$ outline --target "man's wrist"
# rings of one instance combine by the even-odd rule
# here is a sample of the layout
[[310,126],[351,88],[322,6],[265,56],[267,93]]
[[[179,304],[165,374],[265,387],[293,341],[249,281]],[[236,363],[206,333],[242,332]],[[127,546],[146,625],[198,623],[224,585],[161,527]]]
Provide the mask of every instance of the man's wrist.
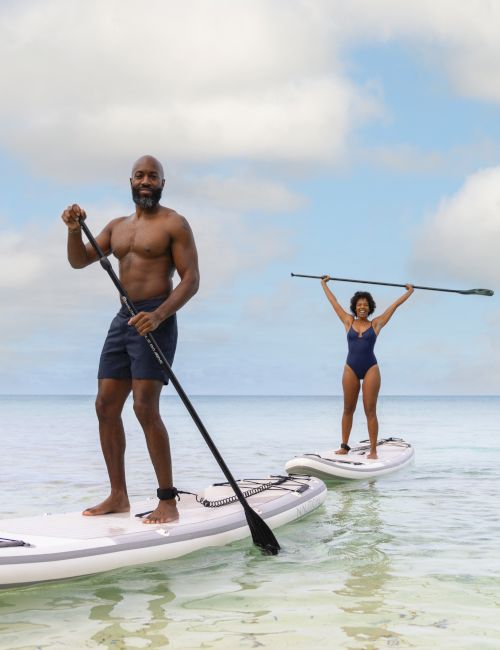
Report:
[[164,322],[172,314],[166,314],[158,309],[157,308],[154,312],[155,317],[158,319],[159,323],[160,324]]

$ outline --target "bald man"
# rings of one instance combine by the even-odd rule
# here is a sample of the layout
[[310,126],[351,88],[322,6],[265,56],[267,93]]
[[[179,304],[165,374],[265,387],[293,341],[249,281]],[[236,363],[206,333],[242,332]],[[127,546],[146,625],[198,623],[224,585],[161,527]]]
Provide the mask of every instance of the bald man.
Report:
[[[153,156],[140,157],[133,166],[130,182],[135,213],[112,220],[95,239],[106,255],[112,254],[119,260],[119,278],[139,313],[132,318],[124,305],[112,321],[100,358],[96,405],[101,445],[110,481],[110,494],[105,500],[82,513],[88,516],[127,512],[130,508],[126,484],[124,456],[126,443],[121,415],[126,398],[132,393],[135,413],[144,432],[148,449],[158,482],[158,505],[143,521],[147,523],[165,523],[178,518],[172,475],[172,467],[168,434],[160,416],[159,401],[162,388],[168,381],[144,338],[145,334],[152,332],[168,361],[172,365],[177,341],[176,312],[197,292],[199,284],[197,252],[192,232],[186,219],[171,209],[159,204],[165,182],[162,165]],[[79,220],[86,217],[85,211],[75,203],[63,211],[62,218],[68,229],[68,261],[73,268],[81,269],[99,259],[91,244],[83,242]],[[175,269],[181,280],[174,289],[172,279]]]

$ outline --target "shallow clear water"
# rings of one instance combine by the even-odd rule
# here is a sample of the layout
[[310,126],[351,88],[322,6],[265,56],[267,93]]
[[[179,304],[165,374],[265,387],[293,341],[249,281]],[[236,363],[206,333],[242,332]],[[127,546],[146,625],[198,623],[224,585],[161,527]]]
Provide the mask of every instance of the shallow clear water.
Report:
[[[500,532],[499,512],[500,398],[385,398],[380,401],[381,436],[403,436],[414,444],[417,453],[413,466],[374,481],[332,483],[325,505],[302,520],[275,531],[283,550],[278,557],[263,557],[248,541],[203,551],[166,563],[149,565],[64,582],[0,592],[0,648],[16,649],[93,648],[265,648],[276,649],[343,648],[368,650],[386,648],[500,648],[499,602]],[[0,517],[77,509],[94,503],[106,493],[106,476],[99,450],[92,397],[1,397]],[[298,452],[324,449],[337,444],[341,399],[321,397],[200,397],[192,400],[235,477],[265,476],[283,472],[284,462]],[[206,445],[175,396],[163,397],[162,410],[172,441],[176,485],[182,489],[199,489],[223,478]],[[142,434],[127,403],[125,417],[128,438],[127,469],[130,493],[134,496],[154,495],[155,484]],[[361,411],[357,416],[352,441],[367,438]]]

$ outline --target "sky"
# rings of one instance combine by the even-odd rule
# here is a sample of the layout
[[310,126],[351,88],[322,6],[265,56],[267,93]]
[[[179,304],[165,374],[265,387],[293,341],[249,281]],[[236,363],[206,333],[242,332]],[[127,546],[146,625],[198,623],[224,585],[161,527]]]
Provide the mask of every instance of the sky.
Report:
[[[496,291],[492,298],[418,290],[395,314],[378,339],[376,348],[384,395],[495,395],[500,393],[500,347],[497,343],[500,318],[500,38],[500,3],[489,0],[452,1],[342,0],[150,0],[146,5],[126,0],[25,0],[15,3],[0,1],[0,173],[0,294],[4,308],[0,328],[0,394],[94,394],[99,353],[110,321],[119,306],[115,288],[98,264],[79,271],[71,269],[66,258],[66,230],[59,216],[74,201],[87,211],[89,228],[96,234],[112,218],[133,213],[129,184],[131,165],[142,154],[154,155],[165,165],[166,185],[162,202],[187,217],[199,250],[201,281],[199,293],[178,313],[180,333],[174,369],[187,394],[338,395],[347,351],[345,332],[316,280],[292,278],[290,272],[458,289],[489,288]],[[371,290],[380,315],[405,289],[336,282],[329,285],[346,310],[354,290]]]

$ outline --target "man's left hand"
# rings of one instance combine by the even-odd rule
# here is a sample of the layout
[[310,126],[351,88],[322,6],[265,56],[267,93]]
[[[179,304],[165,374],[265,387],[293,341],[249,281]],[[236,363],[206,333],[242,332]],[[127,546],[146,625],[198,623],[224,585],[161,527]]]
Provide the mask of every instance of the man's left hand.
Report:
[[154,312],[140,312],[131,318],[128,322],[129,325],[134,326],[140,335],[143,336],[148,333],[154,331],[162,322],[160,318]]

